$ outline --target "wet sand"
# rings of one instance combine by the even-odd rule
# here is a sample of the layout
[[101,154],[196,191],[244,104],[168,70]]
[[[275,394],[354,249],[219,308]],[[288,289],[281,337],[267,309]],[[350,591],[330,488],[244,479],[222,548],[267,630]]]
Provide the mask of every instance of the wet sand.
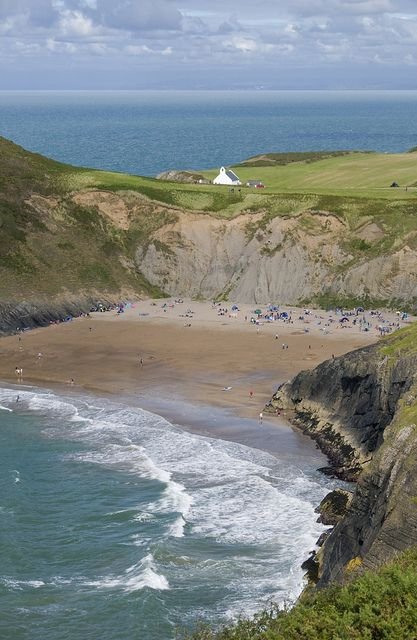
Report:
[[[314,367],[322,361],[378,340],[378,326],[382,321],[365,314],[371,325],[368,332],[353,324],[354,317],[342,324],[338,316],[315,310],[306,315],[303,309],[286,309],[293,320],[251,323],[250,318],[255,318],[253,305],[239,305],[240,311],[224,313],[209,303],[185,301],[181,303],[147,300],[132,305],[120,316],[114,311],[102,313],[0,339],[0,378],[5,381],[44,386],[64,385],[75,390],[81,388],[96,392],[131,398],[139,405],[187,426],[194,425],[197,430],[198,419],[184,412],[185,402],[201,408],[202,423],[209,407],[221,408],[257,424],[259,413],[279,385],[301,370]],[[384,314],[385,322],[398,322],[396,314]],[[23,369],[23,378],[15,376],[15,367]],[[283,423],[280,419],[266,416],[264,420]]]

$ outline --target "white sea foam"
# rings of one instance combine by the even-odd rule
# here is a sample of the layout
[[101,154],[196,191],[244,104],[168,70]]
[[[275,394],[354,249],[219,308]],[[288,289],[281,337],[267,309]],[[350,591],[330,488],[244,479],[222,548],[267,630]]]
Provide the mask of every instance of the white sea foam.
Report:
[[30,410],[41,412],[47,412],[48,415],[55,414],[64,417],[70,418],[77,414],[77,407],[72,404],[72,403],[61,400],[52,393],[46,393],[42,394],[34,393],[29,399],[28,406]]
[[[44,437],[69,437],[83,445],[71,458],[81,463],[92,463],[161,483],[158,500],[128,509],[114,510],[111,514],[132,511],[131,524],[137,522],[138,533],[129,535],[130,542],[148,552],[144,559],[120,575],[108,576],[84,584],[100,588],[118,588],[131,592],[146,587],[164,590],[169,588],[167,577],[156,568],[155,560],[150,551],[153,539],[144,537],[144,522],[157,521],[153,528],[158,531],[159,539],[184,538],[176,544],[185,544],[188,539],[204,539],[215,545],[227,544],[227,555],[216,565],[202,557],[192,568],[208,584],[217,584],[219,574],[236,596],[236,602],[229,600],[230,611],[241,613],[243,607],[259,607],[274,595],[280,602],[291,600],[297,596],[302,586],[301,562],[306,558],[324,527],[316,522],[314,507],[329,489],[329,480],[306,475],[283,460],[278,460],[271,455],[236,443],[210,439],[182,431],[163,419],[148,412],[103,400],[93,405],[89,397],[61,399],[53,394],[35,390],[20,392],[21,398],[31,410],[63,419],[48,422]],[[0,400],[6,404],[13,401],[16,391],[0,390]],[[188,582],[187,572],[175,575],[175,583]],[[242,548],[251,550],[246,557]],[[268,557],[268,562],[263,565],[262,557]]]
[[15,484],[19,483],[20,481],[20,472],[17,470],[11,470],[11,474],[12,472],[14,475],[14,480]]
[[167,486],[161,499],[159,502],[159,508],[166,510],[172,510],[180,512],[185,517],[190,511],[192,503],[192,498],[186,491],[185,487],[181,484],[174,481],[170,481]]
[[182,515],[180,515],[173,523],[170,527],[169,531],[171,536],[174,537],[183,537],[184,535],[184,530],[186,523]]
[[11,590],[22,590],[27,587],[36,589],[45,586],[45,582],[41,580],[20,580],[5,578],[0,578],[0,584]]
[[140,513],[134,516],[134,520],[138,521],[139,522],[148,522],[155,519],[155,515],[151,513],[147,512],[140,512]]
[[0,410],[9,412],[13,412],[14,411],[10,408],[6,407],[2,405],[0,405]]
[[88,586],[92,586],[101,589],[121,589],[128,593],[138,591],[147,587],[156,590],[166,590],[170,589],[168,581],[164,575],[157,572],[154,558],[152,554],[148,554],[139,562],[131,566],[120,576],[110,576],[104,577],[98,580],[84,583]]

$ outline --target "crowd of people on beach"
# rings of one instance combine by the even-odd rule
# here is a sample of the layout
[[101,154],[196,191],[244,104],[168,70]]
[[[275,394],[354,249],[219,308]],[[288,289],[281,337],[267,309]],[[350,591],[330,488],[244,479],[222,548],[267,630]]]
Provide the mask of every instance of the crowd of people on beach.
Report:
[[[242,310],[246,305],[233,304],[229,307],[220,302],[212,301],[211,306],[217,317],[232,320],[243,320],[256,327],[258,332],[262,325],[274,323],[302,328],[305,334],[316,328],[325,335],[336,330],[356,329],[362,332],[376,331],[379,336],[384,336],[399,328],[410,321],[409,313],[403,311],[391,312],[385,312],[378,310],[367,310],[363,307],[357,307],[350,309],[339,307],[325,311],[318,311],[306,308],[296,308],[288,307],[284,309],[279,304],[270,304],[251,310]],[[155,302],[151,303],[157,313],[162,309],[164,313],[174,310],[178,304],[184,304],[183,299],[175,299],[170,301],[166,301],[159,305]],[[191,320],[197,318],[194,310],[189,306],[185,311],[181,309],[180,317],[185,319],[184,327],[192,327]],[[148,316],[149,312],[140,311],[138,316]]]
[[[114,316],[120,317],[128,311],[127,318],[134,316],[141,318],[162,318],[173,316],[184,321],[182,326],[189,328],[214,321],[232,328],[235,324],[242,329],[244,324],[249,331],[256,330],[260,337],[269,335],[281,347],[283,360],[289,358],[284,354],[289,350],[297,356],[291,335],[311,334],[311,345],[307,339],[303,347],[306,351],[302,358],[311,361],[314,356],[311,348],[315,346],[313,335],[324,335],[350,329],[353,333],[372,332],[373,336],[384,336],[400,328],[405,324],[414,320],[406,311],[396,311],[366,310],[362,307],[347,309],[339,307],[326,311],[316,310],[307,308],[283,307],[277,304],[260,305],[238,304],[227,305],[221,302],[199,303],[176,298],[171,300],[157,301],[146,300],[133,302],[127,301],[106,305],[99,303],[88,311],[72,316],[66,316],[60,320],[51,321],[51,325],[70,322],[76,318],[87,318],[93,320],[93,315],[112,311]],[[23,369],[19,361],[25,365],[25,361],[18,358],[15,368],[16,382],[23,383]],[[34,356],[38,367],[42,368],[43,353],[39,351]],[[141,369],[144,365],[144,357],[138,354],[138,364]],[[19,343],[24,340],[21,330],[17,330]],[[230,385],[225,385],[222,390],[228,392],[233,389]],[[75,385],[74,378],[69,378],[68,384]],[[89,322],[88,328],[91,333],[93,329]],[[263,422],[261,413],[259,422]],[[252,389],[249,395],[253,397]],[[23,342],[19,347],[21,351]]]

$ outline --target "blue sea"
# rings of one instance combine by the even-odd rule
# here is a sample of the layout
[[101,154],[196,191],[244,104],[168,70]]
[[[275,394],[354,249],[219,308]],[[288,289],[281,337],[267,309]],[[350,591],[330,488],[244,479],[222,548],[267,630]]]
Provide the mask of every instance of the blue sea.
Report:
[[154,414],[118,401],[80,394],[63,395],[30,387],[0,388],[0,602],[0,639],[7,640],[173,640],[178,629],[193,628],[201,619],[216,625],[250,614],[271,603],[290,604],[301,590],[303,573],[301,567],[324,527],[318,523],[314,507],[337,484],[316,470],[325,461],[312,442],[295,433],[295,441],[288,447],[291,430],[265,427],[269,445],[278,451],[277,455],[236,442],[202,436],[183,429]]
[[417,145],[417,91],[300,92],[294,91],[211,91],[37,92],[24,92],[0,92],[0,134],[29,149],[71,164],[152,176],[169,169],[201,169],[233,164],[257,154],[267,152],[354,149],[387,152],[403,152]]

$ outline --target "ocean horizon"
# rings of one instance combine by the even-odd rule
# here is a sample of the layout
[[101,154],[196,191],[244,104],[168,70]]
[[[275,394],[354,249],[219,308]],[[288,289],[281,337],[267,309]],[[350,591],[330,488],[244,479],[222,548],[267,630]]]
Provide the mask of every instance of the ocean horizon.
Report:
[[161,172],[172,169],[187,169],[198,170],[234,164],[261,153],[274,152],[339,150],[360,150],[384,152],[404,152],[417,145],[417,91],[344,91],[252,91],[246,90],[174,91],[170,90],[104,91],[0,91],[0,134],[30,150],[70,164],[154,177]]

